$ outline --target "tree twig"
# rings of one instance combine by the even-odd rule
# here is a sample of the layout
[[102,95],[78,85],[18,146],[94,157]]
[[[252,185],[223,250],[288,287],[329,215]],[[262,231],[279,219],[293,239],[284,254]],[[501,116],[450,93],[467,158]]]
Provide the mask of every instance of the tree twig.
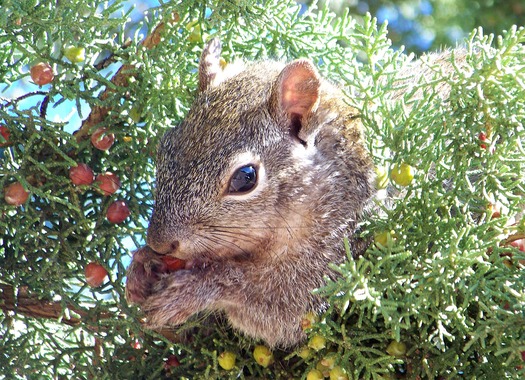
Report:
[[[88,330],[100,331],[99,323],[90,324],[86,322],[94,322],[103,319],[116,319],[114,314],[107,312],[103,312],[93,315],[87,311],[70,304],[64,309],[63,303],[58,301],[51,301],[37,298],[28,291],[27,287],[21,287],[16,292],[14,287],[10,285],[0,283],[0,309],[7,315],[9,312],[26,316],[32,318],[57,320],[55,321],[71,326],[77,326],[83,323]],[[181,339],[171,328],[163,328],[155,331],[170,341],[177,341]],[[66,310],[70,310],[81,317],[66,317]]]
[[[19,313],[32,318],[54,319],[71,326],[78,326],[81,322],[81,318],[69,317],[65,317],[63,307],[60,302],[37,299],[28,293],[27,288],[19,288],[16,294],[13,286],[5,284],[0,284],[0,307],[5,313],[10,312]],[[87,316],[86,312],[70,306],[67,308],[82,316]]]
[[35,92],[30,92],[23,95],[15,99],[10,99],[0,98],[0,102],[5,104],[0,104],[0,109],[2,109],[10,106],[13,104],[21,101],[32,96],[39,95],[43,96],[47,96],[49,92],[41,91],[33,91]]
[[[94,126],[99,124],[105,120],[112,108],[101,105],[94,105],[89,115],[82,123],[81,127],[75,134],[76,139],[80,142],[81,140],[86,139]],[[135,67],[130,64],[124,64],[119,69],[110,81],[118,87],[127,87],[129,82],[129,78],[135,75],[134,72]],[[162,22],[142,41],[141,46],[147,49],[151,49],[159,44],[161,40],[161,34],[165,27],[165,23]],[[115,91],[109,87],[99,95],[99,99],[103,102]]]

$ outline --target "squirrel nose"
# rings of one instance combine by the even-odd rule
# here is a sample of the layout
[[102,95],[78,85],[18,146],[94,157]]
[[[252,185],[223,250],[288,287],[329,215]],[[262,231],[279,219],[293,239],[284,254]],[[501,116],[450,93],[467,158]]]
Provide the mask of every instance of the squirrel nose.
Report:
[[168,254],[172,254],[176,256],[177,252],[180,247],[180,243],[178,240],[166,241],[160,241],[152,238],[148,235],[147,243],[149,247],[159,254],[165,255]]

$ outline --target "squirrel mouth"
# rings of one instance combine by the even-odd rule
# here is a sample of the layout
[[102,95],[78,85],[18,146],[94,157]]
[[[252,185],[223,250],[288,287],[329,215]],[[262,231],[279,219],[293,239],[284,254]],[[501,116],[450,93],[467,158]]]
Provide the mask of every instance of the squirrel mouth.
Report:
[[210,262],[200,259],[196,259],[184,260],[177,258],[173,256],[166,255],[161,257],[161,260],[163,264],[163,271],[168,272],[172,272],[180,270],[188,270],[205,269]]

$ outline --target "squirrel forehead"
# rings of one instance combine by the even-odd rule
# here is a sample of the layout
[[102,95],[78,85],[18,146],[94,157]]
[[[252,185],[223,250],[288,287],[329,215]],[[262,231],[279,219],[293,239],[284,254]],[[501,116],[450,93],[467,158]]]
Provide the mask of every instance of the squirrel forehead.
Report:
[[[281,131],[275,128],[275,133],[268,134],[268,129],[265,134],[264,128],[254,128],[252,124],[237,120],[229,120],[227,125],[221,125],[217,128],[206,125],[197,125],[185,122],[171,130],[164,136],[158,151],[157,174],[164,172],[176,177],[185,176],[192,177],[199,174],[199,170],[204,170],[209,174],[214,173],[218,175],[228,169],[238,157],[244,153],[249,152],[254,156],[262,156],[275,150],[270,146],[278,146],[283,137]],[[248,164],[252,162],[244,162]]]
[[271,118],[268,108],[268,103],[272,86],[279,72],[282,65],[275,63],[266,66],[261,63],[250,67],[245,71],[213,88],[200,93],[182,123],[168,132],[163,138],[159,150],[159,156],[166,156],[162,151],[168,151],[168,155],[188,158],[205,153],[214,156],[222,156],[234,154],[240,150],[259,149],[283,138],[284,134]]

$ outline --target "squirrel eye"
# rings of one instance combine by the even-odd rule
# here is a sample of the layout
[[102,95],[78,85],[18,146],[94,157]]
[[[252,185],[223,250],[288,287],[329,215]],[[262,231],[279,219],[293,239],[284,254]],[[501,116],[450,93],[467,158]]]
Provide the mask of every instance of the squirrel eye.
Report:
[[252,165],[246,165],[236,170],[231,178],[228,193],[243,193],[247,192],[251,190],[256,186],[257,182],[257,175],[256,168]]

